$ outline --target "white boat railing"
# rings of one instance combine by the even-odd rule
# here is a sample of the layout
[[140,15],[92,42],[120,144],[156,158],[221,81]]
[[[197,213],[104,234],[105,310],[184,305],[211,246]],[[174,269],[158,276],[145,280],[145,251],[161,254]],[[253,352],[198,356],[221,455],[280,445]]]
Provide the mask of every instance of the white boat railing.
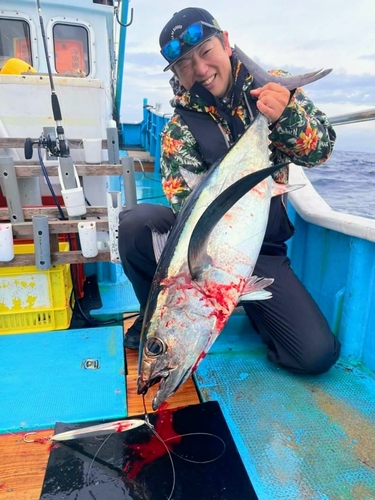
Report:
[[288,197],[294,208],[303,220],[307,222],[351,236],[357,237],[368,241],[375,242],[375,220],[363,217],[340,212],[332,209],[316,191],[301,167],[296,165],[290,165],[289,180],[291,185],[296,184],[305,184],[303,188],[290,193]]
[[[369,218],[342,213],[332,209],[316,191],[301,167],[295,165],[291,165],[290,170],[290,184],[304,184],[304,187],[289,194],[289,199],[298,214],[307,222],[351,236],[361,238],[368,241],[375,242],[375,220]],[[370,109],[365,111],[345,114],[328,118],[334,126],[375,120],[375,109]]]
[[330,123],[335,126],[363,122],[368,121],[375,120],[375,108],[367,110],[353,113],[349,113],[336,116],[332,117],[329,117]]

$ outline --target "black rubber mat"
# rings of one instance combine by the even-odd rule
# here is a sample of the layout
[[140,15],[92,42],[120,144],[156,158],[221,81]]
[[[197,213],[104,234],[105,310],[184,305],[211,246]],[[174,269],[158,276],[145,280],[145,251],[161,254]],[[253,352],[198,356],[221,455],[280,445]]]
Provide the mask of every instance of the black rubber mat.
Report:
[[86,277],[86,279],[83,288],[83,298],[79,299],[78,298],[80,307],[75,303],[71,322],[70,327],[75,329],[80,328],[87,328],[93,325],[83,317],[80,310],[81,309],[86,317],[90,317],[90,312],[93,310],[102,308],[102,302],[100,294],[96,276],[94,275]]

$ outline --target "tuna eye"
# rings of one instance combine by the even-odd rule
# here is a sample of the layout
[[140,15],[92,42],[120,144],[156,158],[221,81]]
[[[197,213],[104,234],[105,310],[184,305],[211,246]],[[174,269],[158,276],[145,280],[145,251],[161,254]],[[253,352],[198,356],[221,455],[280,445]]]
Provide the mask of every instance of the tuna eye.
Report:
[[153,337],[146,341],[145,351],[148,356],[158,356],[164,353],[165,351],[165,345],[159,338]]

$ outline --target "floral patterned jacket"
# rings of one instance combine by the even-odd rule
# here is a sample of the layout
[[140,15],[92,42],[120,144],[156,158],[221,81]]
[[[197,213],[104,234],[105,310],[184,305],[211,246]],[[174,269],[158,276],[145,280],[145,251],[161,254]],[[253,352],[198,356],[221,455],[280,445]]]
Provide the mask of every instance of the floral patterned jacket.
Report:
[[[299,88],[293,94],[290,101],[283,114],[276,123],[272,125],[269,137],[271,144],[271,159],[275,164],[289,161],[305,167],[310,167],[324,163],[330,155],[335,141],[336,135],[325,114],[320,111],[305,94],[303,90]],[[191,192],[180,172],[180,166],[196,174],[204,174],[208,169],[210,165],[205,164],[195,139],[179,114],[175,112],[171,119],[165,126],[162,132],[161,157],[162,187],[173,211],[178,213],[184,202]],[[177,94],[171,102],[172,107],[181,106],[187,109],[203,113],[208,113],[218,124],[226,136],[230,145],[234,143],[228,124],[213,106],[207,106],[200,97],[181,88],[177,90]],[[253,80],[252,76],[248,75],[242,87],[242,95],[239,105],[230,111],[239,116],[247,128],[250,124],[250,118],[243,94],[249,89]],[[285,166],[274,175],[274,181],[284,184],[288,182],[289,167]],[[242,62],[234,55],[232,63],[234,79],[235,83]],[[288,76],[282,71],[272,71],[272,73]],[[171,84],[176,82],[172,79]]]

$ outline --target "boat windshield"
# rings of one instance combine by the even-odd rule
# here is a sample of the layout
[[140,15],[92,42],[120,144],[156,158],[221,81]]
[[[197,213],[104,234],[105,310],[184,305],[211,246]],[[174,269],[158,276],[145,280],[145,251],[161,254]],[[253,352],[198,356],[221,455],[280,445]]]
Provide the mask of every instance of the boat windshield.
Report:
[[89,42],[87,29],[83,26],[77,25],[72,25],[60,23],[56,23],[53,28],[54,51],[55,57],[55,64],[56,72],[60,74],[74,74],[83,76],[87,76],[90,72],[89,56],[88,49]]
[[6,18],[2,17],[0,20],[0,69],[9,58],[17,58],[22,60],[31,65],[33,64],[31,51],[30,30],[29,24],[25,20]]

